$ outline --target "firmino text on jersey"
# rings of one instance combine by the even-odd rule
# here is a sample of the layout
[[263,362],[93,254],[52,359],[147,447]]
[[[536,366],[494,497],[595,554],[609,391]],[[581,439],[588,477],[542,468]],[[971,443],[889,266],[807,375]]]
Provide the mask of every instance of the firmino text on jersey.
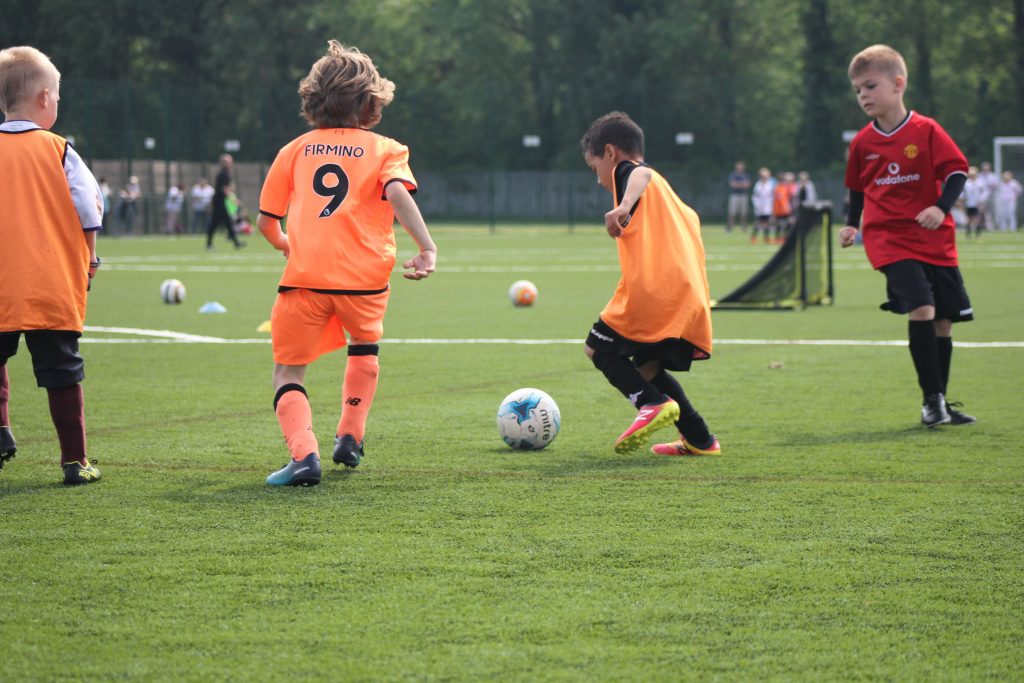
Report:
[[311,156],[328,155],[344,157],[361,158],[365,153],[364,148],[360,146],[342,145],[316,144],[311,143],[304,146],[304,156]]

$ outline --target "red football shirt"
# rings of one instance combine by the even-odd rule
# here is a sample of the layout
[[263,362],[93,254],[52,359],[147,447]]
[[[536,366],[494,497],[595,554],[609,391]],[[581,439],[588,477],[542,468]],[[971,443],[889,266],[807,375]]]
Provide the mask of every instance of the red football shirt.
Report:
[[947,179],[958,172],[966,175],[968,167],[966,158],[944,129],[932,119],[911,111],[902,124],[887,134],[873,122],[863,128],[851,143],[845,183],[850,190],[864,193],[864,209],[862,219],[862,235],[866,253],[872,266],[876,269],[900,260],[913,259],[941,266],[957,266],[954,219],[948,215],[939,230],[927,230],[917,223],[916,216],[923,210],[935,204]]

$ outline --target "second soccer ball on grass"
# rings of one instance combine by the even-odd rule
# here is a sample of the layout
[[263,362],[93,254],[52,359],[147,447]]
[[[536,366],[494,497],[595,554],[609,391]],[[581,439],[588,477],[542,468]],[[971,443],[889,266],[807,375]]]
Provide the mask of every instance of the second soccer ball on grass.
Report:
[[520,280],[513,283],[509,290],[509,298],[514,306],[531,306],[536,300],[538,295],[538,291],[536,287],[532,282],[525,280]]
[[167,279],[160,285],[160,293],[162,301],[166,304],[181,304],[185,298],[186,292],[185,287],[182,282],[176,279]]

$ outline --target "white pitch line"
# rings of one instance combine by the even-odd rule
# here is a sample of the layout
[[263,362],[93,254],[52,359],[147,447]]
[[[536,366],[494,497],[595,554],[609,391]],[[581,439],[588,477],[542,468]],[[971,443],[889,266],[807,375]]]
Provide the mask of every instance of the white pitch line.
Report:
[[[179,343],[244,344],[269,344],[270,338],[231,339],[188,334],[164,330],[150,330],[133,328],[86,326],[84,331],[126,334],[146,338],[102,338],[84,337],[80,340],[85,343],[102,343],[121,344],[154,343],[158,344]],[[471,338],[383,338],[380,344],[453,345],[574,345],[583,343],[583,338],[555,339]],[[907,340],[805,339],[714,339],[715,345],[803,346],[906,347]],[[994,342],[966,342],[958,341],[953,344],[959,348],[1024,348],[1024,341]]]
[[229,341],[224,338],[196,335],[168,330],[158,330],[122,327],[90,326],[85,326],[84,331],[89,332],[101,332],[134,335],[149,337],[163,338],[169,340],[190,343],[223,343]]

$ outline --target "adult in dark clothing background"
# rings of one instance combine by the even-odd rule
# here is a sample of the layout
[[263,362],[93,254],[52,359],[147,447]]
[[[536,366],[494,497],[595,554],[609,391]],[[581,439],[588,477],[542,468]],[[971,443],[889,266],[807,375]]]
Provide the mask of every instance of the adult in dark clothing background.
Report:
[[237,238],[234,228],[234,219],[227,210],[225,199],[233,189],[232,169],[233,165],[233,157],[229,154],[223,154],[220,158],[220,168],[216,176],[214,184],[214,193],[212,201],[212,211],[207,231],[207,250],[213,249],[213,236],[218,226],[223,224],[228,232],[228,236],[236,248],[244,246]]

